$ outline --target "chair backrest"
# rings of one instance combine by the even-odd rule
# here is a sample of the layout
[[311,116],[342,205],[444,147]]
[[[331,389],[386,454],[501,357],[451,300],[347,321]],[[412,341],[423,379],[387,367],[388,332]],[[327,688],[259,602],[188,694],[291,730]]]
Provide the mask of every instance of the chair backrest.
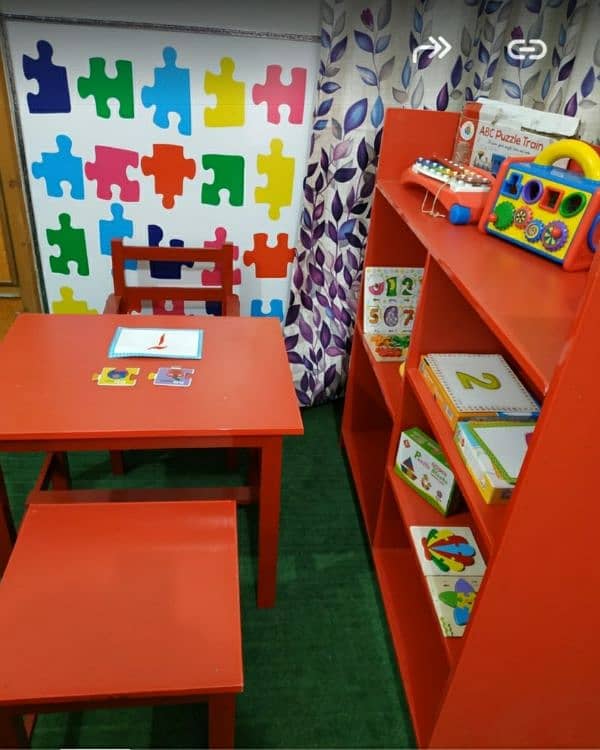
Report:
[[[184,301],[220,302],[222,315],[233,314],[227,309],[237,297],[233,293],[233,271],[234,249],[232,244],[225,244],[219,248],[152,247],[148,246],[125,246],[121,240],[116,239],[111,242],[113,283],[115,296],[119,299],[119,312],[140,311],[143,300],[160,305],[169,300],[182,307]],[[125,270],[127,261],[134,260],[159,264],[172,262],[185,264],[200,263],[214,263],[214,269],[220,272],[220,286],[152,286],[127,284]]]

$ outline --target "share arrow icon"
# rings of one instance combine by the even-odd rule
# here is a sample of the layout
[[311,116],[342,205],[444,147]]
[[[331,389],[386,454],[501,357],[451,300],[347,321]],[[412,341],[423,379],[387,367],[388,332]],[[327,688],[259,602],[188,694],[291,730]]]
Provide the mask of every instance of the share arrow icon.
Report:
[[452,48],[452,46],[441,34],[437,39],[433,36],[429,36],[429,40],[432,44],[422,44],[415,48],[412,54],[412,60],[413,64],[417,62],[420,51],[432,51],[431,56],[434,57],[438,56],[439,59],[443,59]]

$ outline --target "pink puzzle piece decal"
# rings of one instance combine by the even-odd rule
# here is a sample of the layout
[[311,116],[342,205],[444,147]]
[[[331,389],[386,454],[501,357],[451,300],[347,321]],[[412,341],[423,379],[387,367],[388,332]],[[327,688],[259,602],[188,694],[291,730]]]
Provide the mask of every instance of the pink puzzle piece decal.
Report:
[[282,67],[278,65],[268,65],[267,70],[265,84],[255,84],[252,89],[252,97],[254,104],[267,103],[267,119],[269,123],[280,124],[280,105],[286,104],[289,108],[288,122],[292,124],[301,124],[303,119],[307,72],[305,68],[296,67],[291,69],[291,84],[283,84],[281,80]]
[[97,180],[97,197],[106,200],[113,200],[112,190],[113,186],[119,186],[121,195],[116,198],[126,202],[139,202],[140,190],[139,182],[135,180],[130,180],[127,174],[127,167],[137,167],[139,162],[139,153],[130,150],[103,146],[95,146],[95,162],[85,162],[85,174],[89,181]]
[[[217,249],[222,247],[227,241],[227,230],[223,227],[218,227],[215,231],[215,240],[207,241],[203,242],[203,247],[209,249]],[[219,270],[207,270],[201,271],[201,279],[203,286],[219,286],[221,282],[221,275]],[[234,268],[233,275],[233,285],[241,285],[241,270],[238,268]],[[233,251],[234,261],[239,260],[239,246],[233,244]]]

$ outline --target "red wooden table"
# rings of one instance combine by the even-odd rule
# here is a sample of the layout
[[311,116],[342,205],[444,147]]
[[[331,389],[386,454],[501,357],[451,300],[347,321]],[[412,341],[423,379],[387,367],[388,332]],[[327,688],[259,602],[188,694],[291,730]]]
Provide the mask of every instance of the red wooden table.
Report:
[[222,500],[178,503],[150,503],[30,505],[0,586],[0,747],[21,747],[27,743],[27,724],[21,714],[122,706],[208,701],[209,747],[234,747],[235,697],[243,689],[243,678],[235,502]]
[[[226,497],[240,501],[259,500],[258,579],[258,606],[271,607],[275,602],[283,435],[302,435],[303,427],[278,319],[273,318],[164,316],[142,316],[21,314],[0,344],[0,451],[43,451],[61,453],[69,451],[199,448],[250,448],[257,457],[258,474],[251,486],[218,488],[78,490],[75,497],[54,467],[53,490],[44,489],[42,478],[30,496],[30,501],[67,502],[76,497],[77,501],[196,499],[207,497]],[[108,359],[107,352],[117,326],[201,328],[205,331],[202,360],[136,359]],[[155,387],[147,376],[159,367],[178,364],[196,368],[190,388]],[[105,366],[141,368],[134,387],[99,386],[91,377]],[[4,567],[11,545],[10,513],[0,469],[0,502],[7,525],[0,524],[0,571]]]

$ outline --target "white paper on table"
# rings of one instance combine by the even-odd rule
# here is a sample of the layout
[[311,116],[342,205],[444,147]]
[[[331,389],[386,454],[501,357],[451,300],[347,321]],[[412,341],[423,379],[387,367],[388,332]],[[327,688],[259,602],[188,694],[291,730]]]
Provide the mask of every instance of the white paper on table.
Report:
[[199,329],[140,328],[118,327],[111,343],[108,354],[109,358],[140,357],[149,357],[183,359],[202,359],[203,331]]

